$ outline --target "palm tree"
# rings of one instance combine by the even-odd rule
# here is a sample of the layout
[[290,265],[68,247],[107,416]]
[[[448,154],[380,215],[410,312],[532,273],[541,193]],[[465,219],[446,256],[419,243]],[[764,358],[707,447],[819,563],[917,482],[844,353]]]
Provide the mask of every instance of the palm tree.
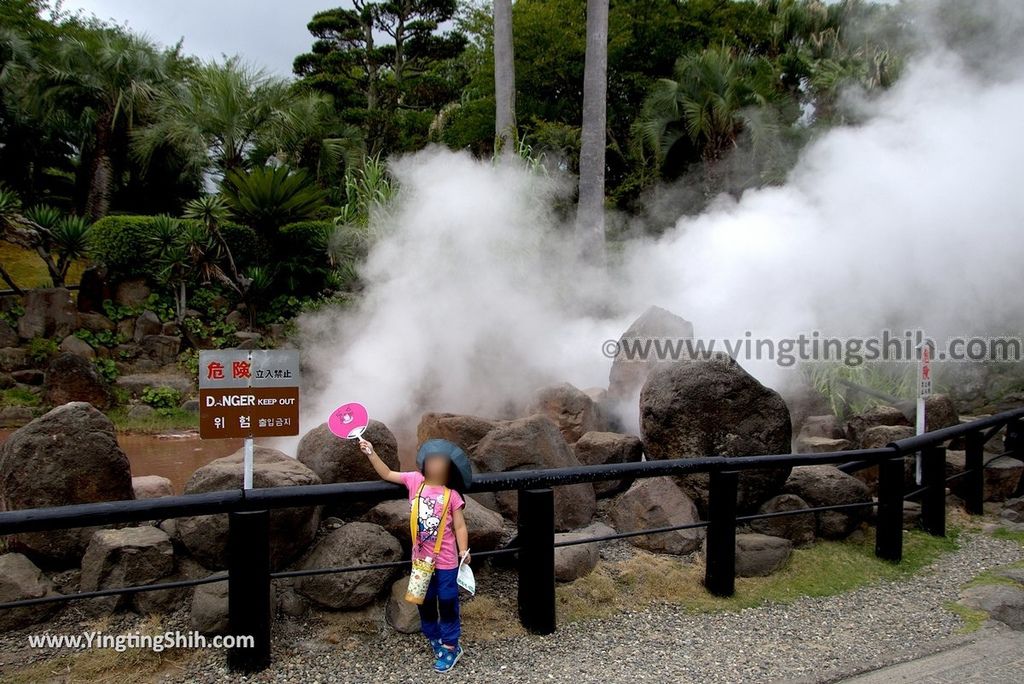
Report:
[[168,76],[169,57],[145,38],[117,29],[106,28],[79,33],[62,41],[52,61],[43,70],[45,98],[53,109],[65,108],[68,102],[75,102],[92,132],[85,144],[88,154],[88,190],[84,214],[94,220],[107,214],[115,176],[112,155],[119,137],[132,129],[139,111],[151,103]]
[[277,229],[286,224],[313,217],[323,205],[325,197],[323,192],[304,170],[293,171],[286,167],[260,167],[249,172],[231,171],[223,183],[224,198],[233,218],[252,228],[272,240],[277,237]]
[[495,138],[496,147],[503,151],[513,152],[516,139],[515,106],[515,80],[511,0],[494,0],[493,7],[495,81],[496,116],[495,121]]
[[607,57],[609,1],[605,0],[587,0],[587,38],[584,75],[583,113],[580,160],[579,197],[575,230],[578,250],[585,261],[603,265],[605,258],[604,192],[606,128]]
[[721,158],[724,153],[735,146],[739,134],[746,129],[752,129],[768,119],[750,115],[751,108],[765,107],[773,96],[774,74],[770,62],[721,46],[680,58],[675,66],[673,79],[660,79],[646,99],[641,114],[634,125],[635,132],[662,162],[679,142],[687,141],[705,163],[711,163]]

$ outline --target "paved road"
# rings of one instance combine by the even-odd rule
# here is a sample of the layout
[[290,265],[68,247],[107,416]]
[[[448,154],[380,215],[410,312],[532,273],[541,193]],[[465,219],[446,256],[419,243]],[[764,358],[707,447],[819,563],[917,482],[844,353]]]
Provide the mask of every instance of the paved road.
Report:
[[978,632],[972,640],[959,646],[912,661],[887,667],[844,680],[842,684],[888,684],[917,683],[940,684],[1007,683],[1024,681],[1024,632],[1013,631],[1003,627],[987,627]]

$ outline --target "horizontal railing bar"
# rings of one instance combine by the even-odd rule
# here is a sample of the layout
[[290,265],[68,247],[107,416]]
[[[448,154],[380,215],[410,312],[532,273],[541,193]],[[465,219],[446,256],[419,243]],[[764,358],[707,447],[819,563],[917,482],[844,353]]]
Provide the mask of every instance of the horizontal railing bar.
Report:
[[45,604],[114,596],[152,591],[186,588],[228,580],[228,576],[225,572],[201,578],[154,584],[115,588],[70,594],[64,594],[0,603],[0,610]]
[[839,504],[773,512],[760,514],[754,514],[735,517],[738,523],[752,520],[765,519],[811,513],[842,510],[858,508],[865,508],[877,506],[877,502],[873,501],[857,502],[843,504]]
[[[340,497],[357,498],[364,501],[382,500],[405,497],[406,491],[398,485],[377,481],[230,490],[143,500],[106,502],[0,512],[0,535],[146,521],[188,516],[289,507],[301,507],[334,503]],[[716,456],[481,474],[475,476],[468,493],[569,485],[589,482],[728,470],[764,469],[807,465],[840,464],[856,461],[878,462],[896,455],[909,453],[985,427],[1000,425],[1024,416],[1024,407],[974,421],[894,442],[883,448],[822,453],[726,457]]]
[[637,530],[574,540],[566,540],[554,543],[555,548],[571,546],[615,540],[652,534],[657,534],[688,529],[702,528],[708,526],[708,521],[699,521],[697,522],[657,528],[652,528],[641,530]]
[[991,416],[937,430],[924,433],[892,442],[888,446],[896,447],[902,454],[912,453],[931,446],[936,446],[954,438],[990,427],[1001,426],[1024,416],[1024,408],[1019,408]]

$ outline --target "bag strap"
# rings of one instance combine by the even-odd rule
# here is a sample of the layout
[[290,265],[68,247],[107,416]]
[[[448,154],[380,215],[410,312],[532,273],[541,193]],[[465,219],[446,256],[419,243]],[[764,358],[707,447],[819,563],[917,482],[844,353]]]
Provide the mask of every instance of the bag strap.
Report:
[[[443,493],[443,500],[441,517],[434,547],[434,556],[436,557],[440,552],[447,520],[449,508],[451,490],[444,486]],[[425,482],[422,482],[418,489],[411,508],[410,521],[410,529],[413,548],[417,548],[419,543],[418,536],[418,517],[420,501]]]

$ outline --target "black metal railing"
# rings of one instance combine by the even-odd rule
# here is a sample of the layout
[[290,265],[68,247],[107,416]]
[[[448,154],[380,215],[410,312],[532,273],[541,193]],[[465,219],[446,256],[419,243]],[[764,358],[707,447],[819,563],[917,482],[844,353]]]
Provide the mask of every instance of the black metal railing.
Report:
[[[473,553],[475,559],[516,555],[519,579],[518,609],[522,626],[536,633],[552,633],[556,625],[554,561],[555,548],[703,527],[707,530],[704,587],[715,596],[731,596],[735,588],[735,548],[737,525],[754,520],[876,507],[875,555],[896,563],[902,559],[904,499],[921,499],[920,527],[933,535],[944,536],[946,484],[955,479],[966,478],[962,487],[966,509],[972,514],[983,513],[985,467],[995,459],[1021,453],[1023,408],[893,442],[883,448],[811,454],[692,458],[482,474],[476,475],[467,493],[518,491],[518,535],[503,548]],[[263,670],[270,662],[271,615],[270,582],[278,579],[407,566],[408,560],[344,567],[270,571],[270,509],[337,504],[342,501],[374,502],[407,496],[404,487],[379,481],[222,491],[143,500],[106,502],[0,512],[0,536],[92,526],[123,524],[213,514],[229,515],[228,570],[201,578],[44,597],[0,603],[0,610],[142,592],[184,588],[221,581],[229,582],[229,632],[253,637],[254,647],[228,650],[228,664],[234,671]],[[709,473],[708,520],[555,542],[553,487],[600,481],[684,475],[695,473]],[[738,476],[743,470],[833,464],[848,472],[879,466],[877,500],[746,515],[737,515]],[[967,460],[963,472],[946,477],[945,443],[963,438]],[[908,493],[904,491],[904,457],[920,453],[922,461],[922,486]],[[984,461],[984,445],[1005,427],[1005,452]]]

